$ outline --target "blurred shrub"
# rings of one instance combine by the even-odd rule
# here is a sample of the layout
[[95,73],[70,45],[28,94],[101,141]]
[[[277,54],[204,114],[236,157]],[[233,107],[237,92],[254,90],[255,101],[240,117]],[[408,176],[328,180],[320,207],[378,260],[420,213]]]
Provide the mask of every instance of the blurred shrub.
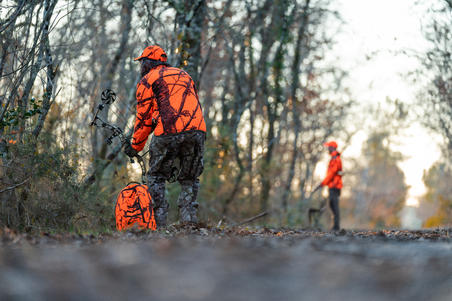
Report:
[[93,189],[86,189],[82,186],[78,172],[79,164],[75,151],[71,147],[61,148],[55,138],[42,136],[38,142],[25,138],[20,142],[8,145],[3,155],[0,171],[0,227],[4,226],[21,231],[48,231],[52,232],[65,231],[104,231],[113,227],[113,206],[112,202],[107,201],[106,194]]

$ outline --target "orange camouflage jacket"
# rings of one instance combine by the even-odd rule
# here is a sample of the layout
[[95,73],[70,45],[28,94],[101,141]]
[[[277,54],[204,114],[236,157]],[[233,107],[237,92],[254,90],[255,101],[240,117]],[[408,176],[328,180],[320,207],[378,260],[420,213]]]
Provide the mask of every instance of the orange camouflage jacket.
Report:
[[137,112],[132,143],[132,147],[137,151],[141,151],[144,147],[149,135],[153,130],[155,136],[176,134],[187,131],[195,130],[206,131],[206,126],[203,115],[197,92],[192,79],[187,72],[177,68],[162,65],[153,69],[141,79],[137,86],[136,98],[137,100]]

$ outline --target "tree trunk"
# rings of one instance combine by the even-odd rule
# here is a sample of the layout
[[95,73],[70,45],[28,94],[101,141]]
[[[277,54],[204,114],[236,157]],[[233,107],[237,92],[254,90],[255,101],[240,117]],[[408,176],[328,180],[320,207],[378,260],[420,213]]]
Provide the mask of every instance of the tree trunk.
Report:
[[194,82],[196,87],[200,85],[199,81],[200,69],[202,62],[201,49],[202,33],[204,26],[206,6],[206,0],[183,0],[183,11],[179,10],[176,17],[176,21],[179,29],[178,31],[182,38],[181,39],[180,54],[179,58],[178,65],[184,68],[190,75]]
[[43,97],[42,110],[39,116],[37,124],[32,134],[36,138],[38,137],[42,129],[49,110],[51,106],[51,99],[54,92],[56,71],[54,67],[50,46],[49,37],[49,30],[51,17],[58,0],[50,1],[52,0],[45,0],[44,21],[44,28],[41,42],[45,49],[44,50],[47,72],[47,77],[46,88]]
[[298,140],[302,125],[301,126],[300,114],[297,108],[297,90],[299,86],[299,81],[301,72],[300,67],[302,61],[301,57],[302,43],[307,28],[309,12],[309,6],[310,0],[306,0],[302,13],[302,18],[297,35],[297,39],[294,48],[294,59],[291,72],[291,91],[290,95],[292,102],[292,117],[294,121],[294,133],[295,135],[292,148],[292,157],[290,160],[289,171],[282,198],[282,205],[284,213],[287,213],[288,207],[288,200],[291,190],[293,179],[295,175],[295,167],[299,152],[298,149]]

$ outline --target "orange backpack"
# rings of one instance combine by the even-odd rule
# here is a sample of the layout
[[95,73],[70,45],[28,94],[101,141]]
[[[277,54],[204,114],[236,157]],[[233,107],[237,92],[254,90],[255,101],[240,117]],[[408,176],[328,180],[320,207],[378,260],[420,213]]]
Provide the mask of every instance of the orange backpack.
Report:
[[148,191],[148,187],[146,185],[137,183],[131,183],[121,190],[118,196],[115,209],[116,226],[119,231],[130,228],[136,223],[140,229],[147,229],[156,230],[156,224],[153,211],[152,199]]

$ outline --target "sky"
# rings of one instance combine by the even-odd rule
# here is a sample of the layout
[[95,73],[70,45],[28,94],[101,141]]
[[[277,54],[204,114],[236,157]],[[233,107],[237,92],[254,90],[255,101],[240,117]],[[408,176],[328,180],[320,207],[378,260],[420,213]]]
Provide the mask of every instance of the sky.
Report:
[[[349,78],[344,84],[350,88],[355,99],[365,108],[366,105],[382,102],[388,97],[400,100],[408,104],[414,104],[417,87],[407,79],[407,75],[410,71],[414,71],[420,64],[417,60],[402,53],[407,50],[411,52],[415,51],[422,52],[428,45],[421,32],[421,21],[424,16],[422,8],[414,5],[414,0],[336,0],[335,4],[345,23],[343,29],[336,37],[337,44],[333,51],[340,59],[340,63],[344,69],[350,71]],[[394,150],[399,151],[407,157],[399,165],[405,174],[406,182],[410,187],[406,205],[418,206],[418,198],[426,191],[422,179],[423,172],[431,166],[440,156],[438,145],[439,138],[415,123],[413,123],[396,139],[398,143],[392,146]],[[350,145],[343,154],[343,158],[359,156],[362,144],[367,135],[363,132],[359,132],[353,139]]]

